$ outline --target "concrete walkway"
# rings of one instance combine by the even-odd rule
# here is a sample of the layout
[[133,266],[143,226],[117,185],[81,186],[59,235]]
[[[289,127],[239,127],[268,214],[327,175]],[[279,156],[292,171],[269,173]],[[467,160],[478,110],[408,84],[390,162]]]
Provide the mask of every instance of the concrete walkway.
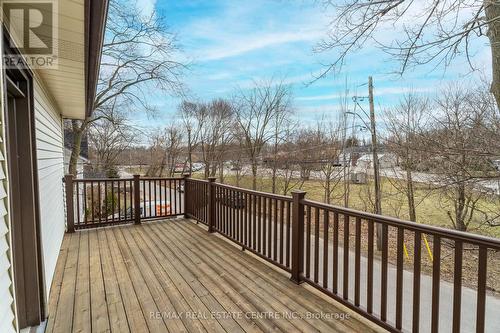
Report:
[[[441,281],[440,291],[439,332],[452,332],[453,284],[445,281]],[[476,312],[477,292],[470,288],[462,287],[461,332],[475,332]],[[431,323],[431,304],[432,282],[431,276],[421,274],[420,323],[420,332],[429,332]],[[413,297],[413,271],[403,270],[403,331],[411,331],[412,327]],[[488,295],[486,301],[486,332],[500,332],[500,298]],[[396,266],[388,263],[388,282],[387,317],[389,322],[395,323],[396,287]],[[373,270],[374,275],[373,288],[373,312],[378,315],[380,311],[381,261],[374,257]],[[366,308],[367,282],[367,257],[361,255],[360,302],[361,306]],[[354,293],[355,255],[354,251],[349,250],[349,300],[354,304]],[[343,247],[339,246],[338,271],[338,293],[342,296],[343,284]],[[332,265],[333,251],[333,243],[329,242],[328,259],[329,264],[328,271],[328,289],[332,289],[333,281],[333,269]],[[319,282],[322,283],[323,269],[323,239],[319,240]],[[314,271],[313,263],[314,245],[314,238],[311,236],[311,277]]]

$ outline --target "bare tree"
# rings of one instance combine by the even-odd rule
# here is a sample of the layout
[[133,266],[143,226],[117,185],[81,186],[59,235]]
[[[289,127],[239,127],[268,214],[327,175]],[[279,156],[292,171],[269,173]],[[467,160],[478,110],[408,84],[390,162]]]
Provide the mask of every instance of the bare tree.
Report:
[[205,166],[205,178],[211,176],[215,176],[222,160],[228,143],[231,138],[234,119],[234,107],[229,101],[222,99],[216,99],[207,104],[200,104],[196,111],[195,120],[200,124],[199,145],[203,162]]
[[315,129],[307,128],[301,128],[297,133],[295,141],[297,149],[295,153],[296,163],[298,164],[300,172],[300,178],[305,181],[309,180],[312,169],[315,167],[313,163],[317,160],[318,149],[321,148],[319,143],[317,134]]
[[164,131],[160,128],[154,128],[148,132],[149,145],[148,149],[149,153],[149,163],[146,173],[147,176],[157,176],[162,174],[166,161],[165,144],[166,146]]
[[358,198],[362,206],[362,210],[368,212],[375,213],[375,201],[372,186],[369,184],[365,185],[362,185],[358,187],[358,191],[357,192]]
[[111,175],[116,176],[116,165],[121,154],[135,142],[134,130],[124,117],[121,117],[115,113],[113,118],[101,119],[93,122],[89,132],[90,153],[93,158],[93,163],[97,172],[104,172],[109,176]]
[[273,119],[272,124],[273,128],[272,149],[272,160],[271,164],[272,174],[272,183],[271,190],[273,194],[277,192],[278,160],[278,155],[281,145],[285,142],[291,138],[291,134],[295,125],[291,119],[292,113],[291,108],[286,107],[277,110]]
[[262,83],[256,83],[256,86],[248,92],[241,92],[238,98],[238,105],[236,109],[236,119],[244,139],[244,150],[251,166],[252,176],[252,187],[255,191],[257,187],[257,176],[259,159],[264,147],[274,137],[273,122],[278,123],[283,122],[277,117],[285,117],[286,110],[290,107],[291,99],[291,91],[289,86],[285,85],[283,81],[275,82],[271,81]]
[[331,202],[333,192],[342,179],[342,174],[343,168],[339,167],[339,161],[342,148],[342,144],[341,140],[342,130],[341,126],[331,121],[325,121],[324,119],[318,122],[316,131],[317,141],[321,146],[317,149],[318,153],[317,159],[319,163],[322,176],[322,184],[324,191],[323,199],[325,203],[330,204]]
[[147,174],[149,176],[162,176],[166,173],[167,177],[173,177],[176,169],[176,165],[180,162],[183,149],[182,147],[184,134],[182,128],[177,123],[173,122],[171,124],[163,129],[156,129],[151,132],[150,137],[151,144],[150,149],[151,160]]
[[233,144],[232,165],[236,173],[235,175],[236,179],[236,186],[240,186],[241,181],[243,177],[243,169],[245,160],[244,159],[244,151],[243,153],[244,143],[243,136],[240,131],[239,127],[235,127],[233,134]]
[[[396,187],[406,194],[407,200],[410,221],[417,221],[413,174],[416,170],[420,153],[418,148],[421,142],[419,134],[425,126],[425,121],[428,114],[430,105],[428,99],[416,95],[410,92],[403,97],[397,107],[386,111],[387,120],[387,126],[389,137],[387,140],[387,146],[391,152],[395,154],[405,176],[404,188],[399,187],[400,182],[393,182]],[[395,174],[399,171],[395,169]]]
[[[350,128],[354,134],[355,126],[355,122],[357,119],[353,116],[352,123],[348,125],[348,114],[349,110],[348,105],[348,95],[347,82],[346,87],[344,94],[340,95],[340,105],[342,129],[341,131],[342,135],[341,160],[343,177],[343,187],[344,207],[349,207],[350,191],[350,181],[349,179],[350,175],[352,154],[353,142],[354,137],[348,137],[347,133]],[[348,149],[350,150],[348,153]]]
[[[288,161],[280,161],[280,163],[284,163],[282,168],[279,171],[279,177],[277,181],[277,187],[282,195],[290,195],[290,191],[297,188],[301,189],[304,183],[304,179],[300,177],[297,177],[297,171],[294,167],[297,165],[292,162]],[[280,157],[280,160],[285,160],[290,158],[284,157]]]
[[176,164],[181,161],[180,159],[182,152],[183,133],[181,128],[177,123],[173,123],[165,129],[166,143],[166,149],[168,172],[168,177],[173,177],[176,168]]
[[273,164],[273,168],[276,168],[275,180],[276,184],[276,193],[280,193],[284,195],[289,195],[291,190],[302,187],[304,180],[300,175],[298,164],[297,153],[298,148],[295,141],[297,137],[297,132],[294,125],[292,128],[287,128],[283,134],[283,142],[279,145],[279,149],[277,153],[272,155],[274,156]]
[[[332,19],[328,38],[318,46],[318,51],[336,50],[338,54],[320,77],[342,66],[347,55],[371,42],[379,46],[393,57],[400,60],[399,72],[403,73],[412,65],[426,64],[432,62],[447,65],[458,55],[465,54],[473,70],[472,58],[474,54],[475,39],[489,37],[492,56],[492,80],[490,89],[500,107],[500,1],[496,0],[383,0],[377,1],[355,0],[346,0],[340,1],[324,0],[326,7],[334,7],[336,14]],[[384,32],[398,30],[392,39],[378,38],[377,32]]]
[[482,152],[483,143],[478,135],[483,129],[486,109],[477,106],[475,92],[458,86],[451,86],[442,91],[436,102],[436,109],[431,116],[432,125],[422,136],[422,147],[430,152],[430,156],[432,163],[432,172],[438,175],[438,181],[442,189],[442,202],[453,227],[458,230],[466,231],[475,220],[478,211],[480,200],[484,194],[480,187],[479,181],[488,171],[491,167],[487,157]]
[[216,160],[216,164],[219,170],[218,172],[219,180],[222,184],[225,179],[225,171],[226,163],[228,160],[228,156],[227,151],[233,139],[233,132],[229,129],[222,132],[220,143],[216,148],[216,154],[215,156]]
[[105,39],[103,47],[97,91],[93,106],[94,113],[92,117],[88,117],[83,120],[72,120],[73,147],[69,167],[69,173],[76,174],[76,164],[80,151],[82,137],[91,123],[106,118],[112,118],[113,106],[117,101],[121,105],[128,104],[128,110],[136,109],[145,112],[155,112],[154,107],[148,103],[146,91],[150,88],[170,93],[178,93],[182,92],[180,77],[186,65],[175,60],[178,49],[175,38],[168,30],[163,19],[154,13],[146,17],[141,14],[139,9],[117,0],[110,1]]
[[184,167],[183,174],[186,169],[189,170],[189,174],[191,174],[193,167],[193,153],[197,146],[203,123],[198,121],[197,114],[200,104],[186,101],[183,101],[178,108],[178,112],[182,120],[182,122],[186,131],[186,141],[187,159]]

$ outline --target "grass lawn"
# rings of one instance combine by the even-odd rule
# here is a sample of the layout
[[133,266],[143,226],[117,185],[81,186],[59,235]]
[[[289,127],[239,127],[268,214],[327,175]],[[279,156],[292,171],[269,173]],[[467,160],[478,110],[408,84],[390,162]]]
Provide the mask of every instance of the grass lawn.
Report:
[[[452,228],[451,222],[447,215],[447,211],[452,209],[452,203],[446,200],[442,190],[429,185],[419,183],[415,185],[415,201],[417,205],[417,222],[430,225]],[[408,211],[406,194],[400,190],[404,184],[400,181],[382,178],[382,208],[383,214],[408,220]],[[366,211],[372,211],[373,204],[367,198],[373,195],[373,181],[363,185],[351,184],[349,204],[350,208]],[[477,285],[477,248],[472,248],[464,252],[462,273],[464,285],[475,289]],[[500,288],[500,253],[490,251],[489,256],[487,290],[499,292]],[[454,273],[453,248],[451,244],[443,243],[441,249],[441,278],[453,283]],[[316,201],[324,202],[322,180],[310,180],[303,183],[301,189],[307,192],[306,198]],[[432,237],[426,237],[427,245],[422,239],[421,248],[422,253],[421,262],[421,267],[423,274],[432,275],[432,252]],[[477,214],[477,221],[470,226],[470,232],[496,237],[500,237],[500,228],[484,226],[480,227],[481,214]],[[404,243],[409,254],[404,257],[404,264],[407,270],[413,270],[413,252],[414,242],[413,233],[407,231]],[[389,248],[388,259],[392,264],[396,264],[397,244],[396,240],[397,232],[396,228],[389,227]],[[333,190],[331,204],[336,205],[343,205],[343,182],[338,182]],[[258,180],[257,191],[271,192],[271,178],[262,176]],[[493,202],[496,198],[490,202],[485,198],[477,203],[482,208],[498,209],[498,203]],[[362,237],[362,253],[366,256],[367,246],[367,227],[363,224]],[[251,189],[253,180],[248,176],[244,176],[240,181],[240,187]],[[354,248],[354,227],[351,220],[349,247]],[[236,185],[235,176],[227,175],[224,180],[225,184]],[[338,232],[342,235],[344,231],[342,223],[340,223]],[[203,178],[203,174],[193,174],[193,178]],[[379,257],[380,253],[376,251],[375,255]],[[320,233],[322,233],[322,227],[320,223]]]
[[[452,205],[453,203],[446,199],[443,190],[435,188],[434,186],[421,183],[415,183],[415,199],[417,214],[417,222],[430,225],[448,228],[454,228],[447,214],[447,210],[453,212]],[[405,188],[402,181],[382,177],[381,185],[382,197],[382,214],[408,220],[409,218],[406,193],[400,189]],[[371,178],[367,184],[350,184],[349,208],[372,212],[373,203],[370,199],[374,197],[373,181]],[[300,189],[307,192],[306,198],[324,203],[324,190],[321,180],[308,180],[303,183]],[[482,223],[482,215],[476,214],[475,219],[469,227],[469,232],[500,238],[500,227],[491,227]],[[343,182],[339,181],[335,186],[331,196],[331,204],[344,206],[344,195]],[[270,177],[259,177],[256,190],[266,192],[271,192],[272,182]],[[478,207],[493,210],[497,207],[499,200],[483,198],[478,203]],[[252,189],[252,178],[248,176],[243,176],[240,180],[240,187]],[[232,175],[225,175],[224,183],[236,186],[236,177]],[[202,173],[194,173],[193,178],[204,178]]]

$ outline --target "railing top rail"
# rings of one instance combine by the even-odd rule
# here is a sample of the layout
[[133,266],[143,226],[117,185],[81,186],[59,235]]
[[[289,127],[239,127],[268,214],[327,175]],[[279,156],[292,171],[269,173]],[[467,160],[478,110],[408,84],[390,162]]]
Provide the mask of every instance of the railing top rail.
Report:
[[225,184],[218,183],[214,183],[215,186],[230,189],[232,190],[250,194],[257,195],[268,198],[286,201],[292,202],[292,197],[264,192],[252,190],[250,190],[238,187]]
[[133,178],[81,178],[77,179],[73,179],[73,182],[77,183],[94,182],[114,181],[133,181]]
[[142,177],[141,175],[140,180],[181,180],[185,178],[181,177]]
[[[128,177],[126,178],[77,178],[73,179],[73,182],[81,182],[79,183],[88,182],[94,182],[115,181],[133,181],[134,179],[135,178]],[[178,177],[140,177],[140,180],[148,180],[146,181],[153,180],[181,180],[184,178]]]
[[190,182],[208,183],[208,180],[200,179],[188,178],[187,180]]
[[443,238],[458,240],[475,245],[482,245],[496,250],[500,250],[500,240],[490,237],[439,227],[403,220],[397,218],[370,213],[356,210],[339,206],[331,205],[305,199],[300,202],[305,205],[316,207],[341,214],[345,214],[354,217],[358,217],[363,219],[385,224],[396,227],[402,227],[406,229],[433,235],[437,235]]

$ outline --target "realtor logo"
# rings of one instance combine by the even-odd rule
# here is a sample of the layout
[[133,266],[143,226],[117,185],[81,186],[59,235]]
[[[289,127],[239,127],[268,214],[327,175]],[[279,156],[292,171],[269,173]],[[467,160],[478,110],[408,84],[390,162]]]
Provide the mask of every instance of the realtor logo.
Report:
[[[13,38],[10,47],[18,50],[27,64],[31,67],[54,67],[54,63],[57,58],[55,41],[57,32],[57,0],[47,0],[41,1],[33,0],[29,1],[21,0],[4,0],[2,3],[3,18],[8,30]],[[8,67],[8,61],[5,62]]]

